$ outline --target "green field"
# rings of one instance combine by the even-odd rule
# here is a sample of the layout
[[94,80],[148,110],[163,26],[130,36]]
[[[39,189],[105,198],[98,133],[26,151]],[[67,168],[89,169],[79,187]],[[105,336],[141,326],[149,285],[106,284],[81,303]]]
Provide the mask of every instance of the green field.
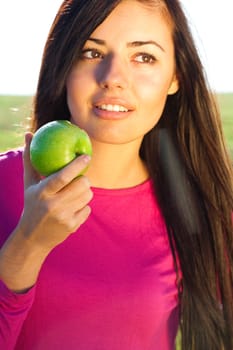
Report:
[[32,103],[32,97],[26,96],[0,96],[0,152],[23,145],[24,141],[24,135],[28,125],[30,124],[30,114]]
[[[0,152],[4,151],[8,149],[16,147],[23,144],[24,136],[27,127],[30,123],[30,117],[32,105],[32,96],[0,96]],[[220,94],[217,96],[222,117],[224,133],[226,140],[227,146],[233,159],[233,92],[228,94]]]
[[228,147],[233,160],[233,93],[228,93],[230,94],[220,94],[218,95],[218,99],[222,117],[223,125],[223,129],[227,144]]

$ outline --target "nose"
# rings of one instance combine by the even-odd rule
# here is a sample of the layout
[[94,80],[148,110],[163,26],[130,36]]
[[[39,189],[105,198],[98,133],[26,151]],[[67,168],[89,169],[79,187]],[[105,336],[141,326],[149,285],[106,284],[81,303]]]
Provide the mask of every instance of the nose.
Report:
[[129,73],[127,70],[127,64],[124,60],[119,57],[113,56],[114,55],[110,55],[104,59],[101,64],[98,71],[97,78],[99,86],[104,89],[124,89],[128,86],[129,82]]

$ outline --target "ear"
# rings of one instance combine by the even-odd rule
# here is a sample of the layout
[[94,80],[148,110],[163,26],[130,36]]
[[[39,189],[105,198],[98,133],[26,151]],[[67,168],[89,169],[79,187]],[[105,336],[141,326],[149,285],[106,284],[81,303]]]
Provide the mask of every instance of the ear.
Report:
[[171,95],[176,93],[179,89],[179,82],[177,78],[176,74],[175,74],[172,81],[170,86],[168,90],[168,95]]

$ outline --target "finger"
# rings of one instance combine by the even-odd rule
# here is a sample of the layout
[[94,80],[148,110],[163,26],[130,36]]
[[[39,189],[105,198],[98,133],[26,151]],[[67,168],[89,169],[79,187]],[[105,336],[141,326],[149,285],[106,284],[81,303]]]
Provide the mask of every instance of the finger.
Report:
[[87,205],[85,207],[73,214],[72,219],[71,217],[68,221],[66,220],[64,221],[66,229],[66,233],[67,232],[69,236],[71,233],[75,233],[80,227],[88,218],[91,213],[91,207]]
[[56,193],[60,191],[76,178],[87,166],[89,164],[91,157],[88,155],[81,155],[74,160],[62,169],[54,174],[51,175],[44,180],[44,186],[46,186],[46,191],[49,195],[50,194]]
[[40,177],[39,175],[32,166],[31,164],[30,157],[30,145],[33,135],[33,134],[28,132],[28,133],[25,134],[25,146],[23,155],[24,173],[24,188],[27,189],[28,187],[37,183],[40,181]]
[[91,213],[91,207],[87,205],[83,209],[76,213],[76,220],[77,224],[76,225],[75,230],[72,230],[73,232],[77,230],[88,218]]
[[72,182],[64,189],[56,194],[57,196],[57,200],[64,205],[62,209],[64,213],[65,209],[69,213],[80,210],[88,204],[92,200],[93,196],[93,192],[90,187],[90,183],[86,177],[82,177]]
[[69,182],[67,186],[63,187],[59,192],[59,194],[65,198],[73,197],[77,198],[78,197],[83,193],[90,190],[91,185],[89,179],[84,175],[77,177],[70,182]]

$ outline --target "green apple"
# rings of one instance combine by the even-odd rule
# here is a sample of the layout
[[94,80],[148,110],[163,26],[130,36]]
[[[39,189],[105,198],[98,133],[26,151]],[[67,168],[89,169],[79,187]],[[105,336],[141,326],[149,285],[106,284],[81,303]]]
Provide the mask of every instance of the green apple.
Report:
[[47,176],[61,169],[77,157],[83,154],[92,155],[92,147],[90,139],[86,132],[67,120],[58,120],[47,123],[37,130],[33,136],[30,148],[30,157],[33,167],[42,175]]

